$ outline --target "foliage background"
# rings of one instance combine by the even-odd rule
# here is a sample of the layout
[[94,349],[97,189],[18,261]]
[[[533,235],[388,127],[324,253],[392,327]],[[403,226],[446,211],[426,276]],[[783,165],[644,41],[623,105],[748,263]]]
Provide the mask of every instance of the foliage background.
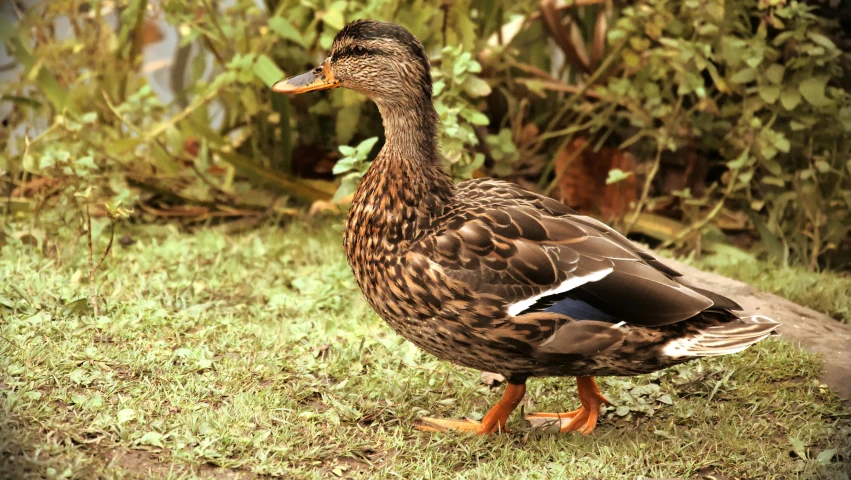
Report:
[[[309,69],[323,59],[336,31],[352,19],[368,17],[402,23],[423,41],[432,59],[443,149],[450,172],[459,179],[488,175],[510,179],[600,217],[645,240],[694,252],[721,252],[732,259],[760,257],[785,265],[846,270],[851,262],[851,141],[851,96],[848,92],[849,40],[841,28],[849,9],[834,2],[776,0],[516,1],[456,0],[430,1],[231,0],[93,1],[59,0],[22,7],[6,4],[0,31],[11,62],[3,67],[9,80],[1,86],[3,114],[0,191],[6,195],[5,211],[25,220],[25,230],[4,225],[3,236],[40,244],[56,229],[84,230],[83,206],[91,205],[95,238],[112,220],[129,215],[135,221],[178,220],[190,226],[231,218],[236,229],[273,215],[292,216],[300,202],[342,207],[382,141],[377,109],[361,95],[343,89],[292,98],[272,94],[266,86],[282,77]],[[152,59],[168,38],[177,40],[169,58]]]

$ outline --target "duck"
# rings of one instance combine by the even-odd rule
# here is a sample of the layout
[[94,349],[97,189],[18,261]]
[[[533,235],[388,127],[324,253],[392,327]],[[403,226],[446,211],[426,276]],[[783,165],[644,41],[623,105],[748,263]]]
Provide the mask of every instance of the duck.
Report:
[[438,142],[439,118],[434,106],[430,63],[422,43],[403,26],[367,19],[350,22],[336,34],[326,59],[312,70],[273,83],[272,91],[289,95],[344,87],[365,95],[378,106],[386,140],[356,190],[345,221],[344,250],[355,279],[369,305],[394,331],[431,355],[462,366],[503,375],[507,382],[501,398],[479,421],[423,417],[416,420],[417,429],[436,432],[456,430],[485,434],[505,432],[508,418],[524,399],[527,381],[537,377],[575,377],[580,407],[572,411],[528,414],[525,418],[533,425],[547,425],[563,432],[591,433],[596,428],[602,406],[611,404],[600,391],[594,377],[643,375],[694,359],[737,353],[773,334],[779,323],[762,315],[741,316],[741,307],[728,297],[691,285],[685,277],[606,224],[576,212],[560,202],[500,179],[480,178],[454,183],[444,170]]

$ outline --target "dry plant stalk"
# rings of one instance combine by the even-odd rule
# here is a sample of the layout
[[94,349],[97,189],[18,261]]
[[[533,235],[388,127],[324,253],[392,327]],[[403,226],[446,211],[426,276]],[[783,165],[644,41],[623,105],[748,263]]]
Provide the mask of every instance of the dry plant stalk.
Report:
[[119,206],[113,210],[106,204],[103,205],[110,220],[110,237],[106,248],[100,261],[95,266],[94,262],[92,228],[90,206],[89,198],[94,187],[88,187],[85,193],[75,193],[75,196],[82,197],[85,202],[85,213],[87,237],[89,274],[89,295],[95,318],[99,317],[99,308],[95,284],[95,273],[99,270],[110,251],[114,242],[115,230],[115,226],[118,218],[129,216],[132,210],[127,210]]

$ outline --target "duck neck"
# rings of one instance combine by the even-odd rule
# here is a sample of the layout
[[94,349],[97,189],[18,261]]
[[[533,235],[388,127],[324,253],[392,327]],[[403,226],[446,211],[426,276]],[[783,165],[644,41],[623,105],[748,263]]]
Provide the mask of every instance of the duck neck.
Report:
[[349,231],[356,235],[382,235],[388,244],[416,240],[429,228],[430,220],[441,213],[453,194],[453,185],[448,175],[444,172],[437,145],[437,115],[430,97],[410,104],[377,102],[385,130],[386,143],[358,186],[348,218]]
[[[397,104],[378,104],[385,132],[385,145],[382,153],[386,152],[403,159],[412,166],[434,171],[443,172],[437,145],[437,127],[439,119],[430,98],[429,101],[421,101],[409,106],[405,103]],[[389,165],[384,168],[392,167]]]

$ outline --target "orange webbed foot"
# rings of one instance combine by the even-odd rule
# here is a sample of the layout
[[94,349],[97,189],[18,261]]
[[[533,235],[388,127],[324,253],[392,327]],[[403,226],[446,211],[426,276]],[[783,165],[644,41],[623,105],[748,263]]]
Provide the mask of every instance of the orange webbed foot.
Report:
[[455,430],[469,432],[473,432],[477,434],[499,433],[505,430],[504,423],[501,427],[498,422],[492,422],[488,425],[468,419],[462,420],[455,420],[424,417],[417,419],[416,428],[421,431],[440,432],[444,432],[450,430]]
[[533,428],[545,428],[553,425],[557,425],[561,433],[577,431],[585,435],[590,434],[596,427],[602,404],[611,405],[610,401],[601,394],[593,377],[577,377],[577,384],[580,401],[582,406],[577,410],[564,413],[539,413],[526,415],[525,419],[531,423]]
[[485,416],[481,422],[470,420],[450,420],[424,417],[417,420],[416,428],[423,431],[442,432],[449,430],[455,430],[485,434],[508,432],[505,425],[509,416],[517,408],[525,393],[525,384],[513,384],[509,383],[501,399]]

